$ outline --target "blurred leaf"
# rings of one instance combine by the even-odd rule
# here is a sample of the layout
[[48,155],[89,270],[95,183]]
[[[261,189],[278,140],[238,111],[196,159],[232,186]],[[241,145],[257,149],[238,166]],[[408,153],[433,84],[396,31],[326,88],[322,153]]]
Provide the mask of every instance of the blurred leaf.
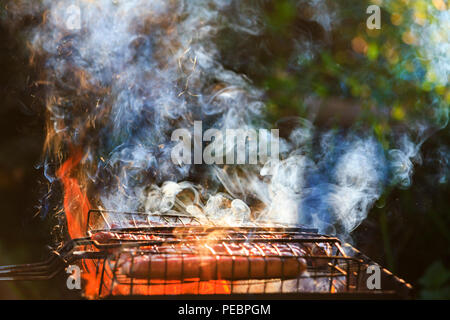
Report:
[[423,276],[419,281],[419,282],[424,288],[421,293],[421,298],[426,299],[450,299],[450,270],[446,269],[446,268],[441,261],[437,261],[430,265]]

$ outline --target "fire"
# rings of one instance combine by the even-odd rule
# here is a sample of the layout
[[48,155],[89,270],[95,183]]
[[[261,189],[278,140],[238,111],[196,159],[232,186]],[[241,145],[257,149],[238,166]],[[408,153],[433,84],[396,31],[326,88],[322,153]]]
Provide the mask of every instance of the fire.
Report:
[[[156,280],[152,280],[150,286],[136,284],[138,285],[133,287],[115,282],[113,279],[101,276],[103,272],[107,274],[112,272],[107,264],[101,262],[97,267],[92,260],[85,259],[83,263],[84,294],[88,298],[94,298],[111,294],[119,294],[121,295],[129,293],[137,295],[166,295],[189,294],[226,294],[230,293],[230,286],[229,281],[222,280],[206,281],[200,281],[200,279],[192,279],[188,282]],[[63,204],[67,222],[68,233],[72,239],[84,237],[87,229],[87,221],[88,213],[91,207],[86,192],[80,183],[77,177],[77,170],[83,157],[83,153],[80,149],[72,148],[70,156],[61,166],[57,171],[57,176],[63,184],[64,196]],[[99,272],[97,271],[105,269],[105,271]]]
[[[67,222],[68,233],[72,239],[84,237],[87,226],[87,217],[91,206],[85,192],[76,177],[76,170],[83,157],[83,152],[79,149],[72,148],[71,155],[61,166],[57,172],[57,176],[63,184],[64,194],[63,206]],[[89,298],[93,298],[98,291],[98,287],[100,282],[98,278],[95,274],[96,267],[92,260],[86,260],[83,265],[83,278],[85,281],[85,295]]]
[[68,230],[69,234],[72,239],[84,236],[86,229],[87,218],[90,207],[89,201],[85,193],[79,183],[77,178],[74,177],[74,171],[82,159],[83,153],[79,150],[73,150],[72,155],[61,165],[56,174],[63,184],[64,192],[64,199],[63,203],[66,217]]

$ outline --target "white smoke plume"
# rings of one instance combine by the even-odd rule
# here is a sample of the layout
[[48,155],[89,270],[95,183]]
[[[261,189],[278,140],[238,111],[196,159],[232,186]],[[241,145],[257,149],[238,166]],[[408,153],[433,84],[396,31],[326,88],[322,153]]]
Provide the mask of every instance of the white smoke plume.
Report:
[[[321,232],[348,234],[366,218],[369,210],[382,193],[385,186],[393,181],[405,187],[410,184],[413,162],[420,150],[405,136],[403,145],[386,153],[370,132],[319,131],[308,121],[301,118],[288,135],[281,139],[281,158],[261,166],[223,167],[178,165],[171,161],[171,132],[177,128],[192,128],[194,120],[200,120],[218,129],[248,128],[269,129],[264,119],[265,105],[264,90],[253,85],[248,77],[224,66],[214,39],[224,25],[242,34],[257,35],[265,28],[261,11],[264,1],[254,1],[254,6],[242,6],[239,1],[223,0],[97,0],[43,0],[40,5],[26,6],[30,11],[45,12],[44,21],[29,34],[32,48],[46,58],[45,69],[46,80],[50,83],[47,102],[49,135],[47,149],[49,164],[62,158],[60,152],[77,145],[82,148],[83,181],[94,205],[111,210],[158,212],[162,213],[181,210],[189,214],[228,223],[248,221],[257,212],[256,219],[278,223],[299,223],[319,228]],[[309,19],[323,28],[325,42],[330,41],[330,31],[339,27],[338,10],[328,0],[299,1],[299,6],[307,3],[312,10]],[[294,47],[310,60],[318,53],[323,43],[294,38]],[[204,187],[183,181],[193,177],[202,182]],[[449,60],[442,48],[437,59]],[[440,77],[448,77],[448,68],[439,72]],[[191,194],[183,202],[178,197],[186,193]],[[77,7],[81,16],[72,16]]]

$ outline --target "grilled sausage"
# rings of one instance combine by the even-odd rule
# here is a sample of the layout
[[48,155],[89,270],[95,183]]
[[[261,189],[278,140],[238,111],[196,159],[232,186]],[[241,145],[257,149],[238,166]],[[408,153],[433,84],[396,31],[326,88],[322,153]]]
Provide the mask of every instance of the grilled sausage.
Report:
[[302,274],[306,269],[306,262],[304,258],[285,252],[278,256],[264,256],[260,253],[246,256],[241,255],[183,254],[169,253],[138,256],[125,258],[121,264],[121,272],[129,276],[136,278],[164,279],[169,280],[180,280],[194,278],[205,280],[223,279],[230,280],[255,279],[284,278],[295,278]]
[[[280,278],[295,278],[301,275],[307,267],[308,256],[329,255],[329,248],[312,243],[286,243],[246,242],[242,243],[224,242],[207,242],[191,246],[183,244],[150,246],[139,249],[149,251],[144,255],[138,255],[134,253],[122,254],[118,265],[122,273],[130,277],[148,279],[182,280],[194,278],[204,280],[224,279],[229,280]],[[97,232],[91,238],[104,245],[113,241],[129,240],[140,241],[163,240],[163,238],[153,235],[111,232]],[[309,264],[316,267],[322,267],[328,264],[328,259],[312,259]]]

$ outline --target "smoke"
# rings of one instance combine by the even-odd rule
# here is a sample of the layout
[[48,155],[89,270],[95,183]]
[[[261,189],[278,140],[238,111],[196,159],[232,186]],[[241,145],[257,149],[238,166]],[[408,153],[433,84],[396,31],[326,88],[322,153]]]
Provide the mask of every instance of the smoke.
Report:
[[[321,130],[305,119],[299,119],[280,142],[281,160],[272,159],[262,166],[237,166],[231,167],[179,165],[171,161],[171,133],[178,128],[192,128],[195,119],[218,129],[249,128],[270,129],[265,119],[266,105],[264,90],[254,85],[247,76],[224,64],[214,40],[224,27],[243,35],[258,36],[266,28],[261,8],[266,1],[256,1],[242,10],[239,1],[223,0],[156,1],[140,0],[65,0],[59,1],[43,0],[40,7],[16,7],[23,11],[45,12],[43,22],[30,32],[30,40],[33,50],[46,58],[44,69],[47,82],[48,137],[45,148],[46,158],[46,174],[50,181],[56,180],[51,168],[57,167],[72,149],[81,149],[83,156],[76,176],[88,193],[91,202],[94,206],[117,211],[139,211],[167,213],[175,210],[225,223],[247,222],[253,219],[277,223],[299,223],[319,228],[323,232],[347,235],[361,223],[386,186],[392,184],[406,187],[410,185],[414,162],[418,160],[420,142],[412,142],[407,133],[399,137],[400,145],[386,152],[370,130]],[[299,1],[298,8],[305,4],[309,7],[308,21],[323,28],[324,36],[318,44],[311,38],[294,39],[293,56],[301,55],[311,61],[331,38],[331,31],[339,27],[338,10],[328,1]],[[447,50],[440,48],[436,60],[428,50],[427,56],[441,66],[440,58],[448,65]],[[442,78],[448,77],[448,68],[442,68],[438,76]],[[201,185],[187,180],[202,181]]]
[[430,71],[427,75],[428,80],[437,82],[442,85],[447,85],[450,77],[450,34],[448,31],[450,28],[450,12],[448,9],[442,8],[437,9],[433,3],[424,3],[426,8],[424,11],[434,18],[427,21],[423,21],[416,17],[416,23],[412,25],[412,34],[416,37],[423,59],[428,60],[431,66]]
[[[261,215],[268,220],[283,223],[298,223],[319,228],[323,232],[345,235],[352,231],[366,218],[368,211],[381,194],[388,181],[388,162],[383,149],[373,137],[368,138],[352,133],[347,134],[332,131],[316,134],[321,141],[317,147],[304,147],[311,141],[305,140],[305,135],[300,135],[303,143],[292,149],[287,157],[280,161],[272,160],[263,167],[260,174],[269,178],[267,182],[245,183],[247,192],[251,192],[264,201],[266,207]],[[294,144],[299,144],[299,137],[296,132],[292,137]],[[313,128],[309,124],[308,129]]]

